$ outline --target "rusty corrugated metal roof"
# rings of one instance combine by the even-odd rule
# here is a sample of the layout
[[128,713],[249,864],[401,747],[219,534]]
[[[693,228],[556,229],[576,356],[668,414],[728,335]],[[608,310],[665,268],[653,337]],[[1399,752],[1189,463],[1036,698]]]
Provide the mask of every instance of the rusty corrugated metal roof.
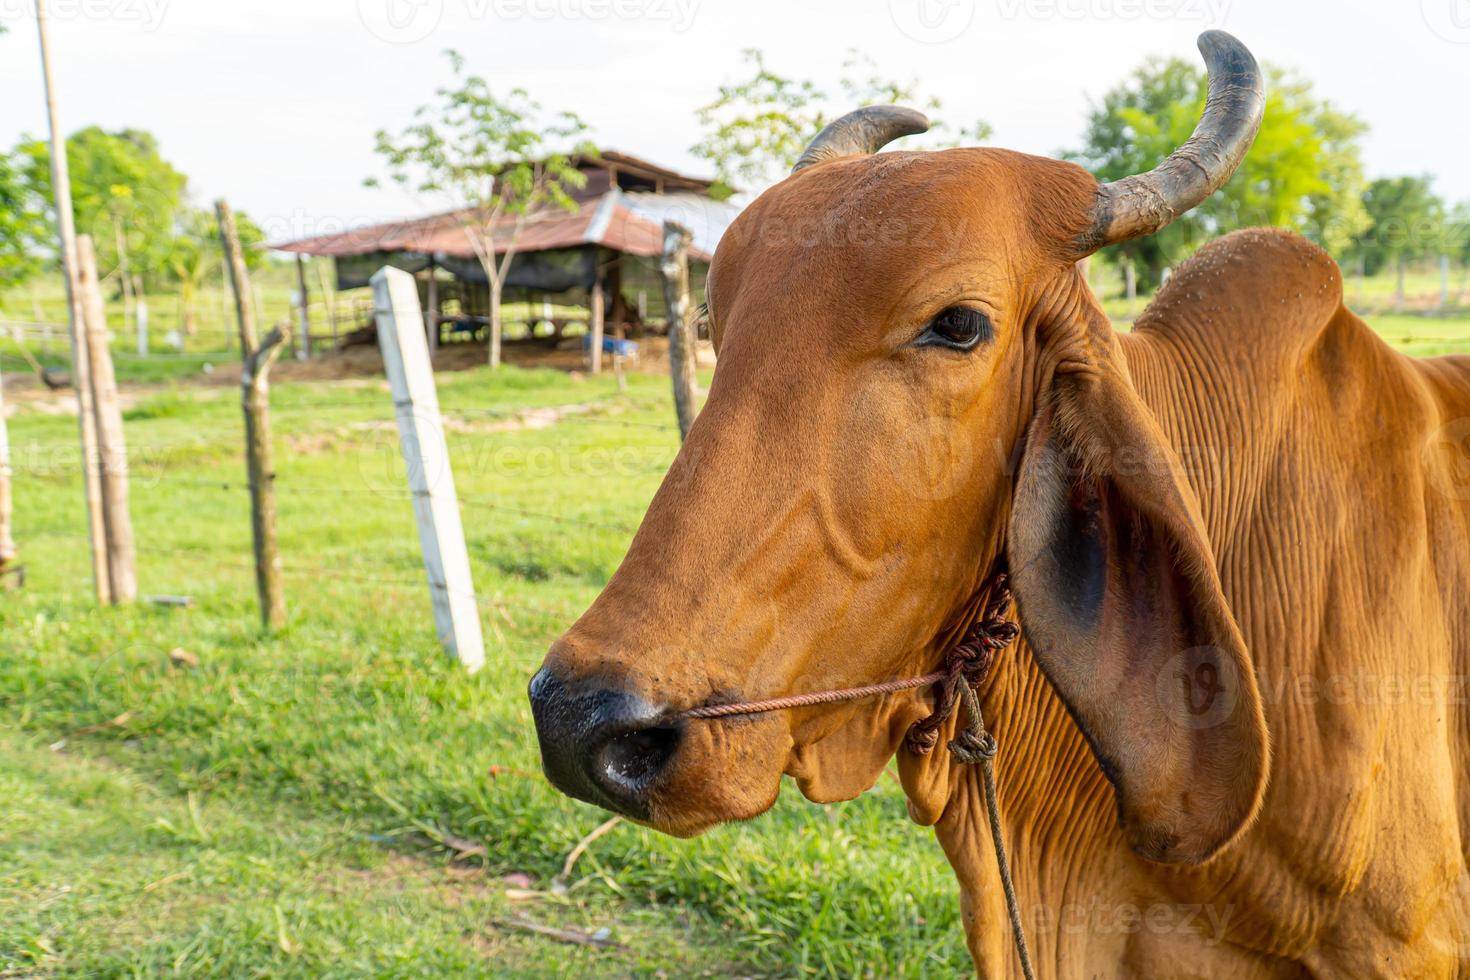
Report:
[[[549,205],[527,216],[517,235],[515,216],[503,216],[496,222],[492,236],[497,254],[502,254],[513,244],[517,253],[559,250],[594,244],[626,254],[649,257],[662,253],[662,228],[621,203],[619,191],[615,190],[579,201],[573,211]],[[272,249],[315,256],[344,257],[383,251],[398,251],[472,258],[477,256],[460,217],[463,212],[449,212],[421,218],[373,225],[339,233],[269,244]],[[707,262],[711,256],[696,248],[692,257]]]

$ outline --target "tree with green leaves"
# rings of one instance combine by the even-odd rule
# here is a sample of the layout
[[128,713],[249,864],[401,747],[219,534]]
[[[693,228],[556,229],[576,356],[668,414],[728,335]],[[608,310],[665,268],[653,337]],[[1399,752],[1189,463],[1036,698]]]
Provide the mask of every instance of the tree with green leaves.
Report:
[[[576,209],[571,193],[585,186],[586,176],[575,167],[574,155],[596,153],[582,138],[587,125],[572,112],[545,113],[523,88],[497,94],[483,77],[466,73],[464,59],[455,51],[447,52],[455,83],[436,89],[436,102],[418,107],[412,123],[396,134],[378,130],[375,148],[393,182],[416,193],[439,198],[453,210],[488,280],[490,295],[490,365],[497,368],[501,359],[501,294],[522,231],[530,215],[546,208]],[[367,186],[378,186],[377,178],[368,178]]]
[[1364,271],[1370,276],[1391,263],[1396,269],[1395,306],[1402,307],[1404,301],[1406,265],[1409,261],[1443,253],[1450,243],[1443,201],[1432,191],[1432,179],[1426,175],[1374,179],[1363,196],[1363,202],[1371,221],[1370,227],[1355,241],[1355,250],[1363,262]]
[[[130,290],[134,274],[145,281],[164,272],[188,179],[162,156],[157,139],[146,131],[126,128],[111,133],[93,125],[70,135],[66,143],[75,221],[79,232],[91,233],[97,247],[99,265],[105,270],[117,270],[124,288]],[[17,149],[33,199],[50,203],[50,150],[47,141],[25,139]]]
[[[1310,83],[1279,69],[1267,67],[1265,119],[1251,149],[1230,181],[1200,206],[1156,234],[1112,247],[1116,257],[1139,268],[1144,285],[1157,285],[1165,267],[1177,263],[1205,241],[1232,230],[1255,225],[1295,228],[1338,254],[1368,225],[1361,199],[1363,176],[1359,142],[1367,126],[1314,95]],[[1089,168],[1100,180],[1112,181],[1150,169],[1188,139],[1203,110],[1208,82],[1204,71],[1180,59],[1152,59],[1107,93],[1090,115],[1081,149],[1063,154]]]
[[[770,69],[761,51],[749,48],[742,54],[751,76],[720,87],[716,98],[696,111],[703,134],[690,152],[714,165],[718,176],[713,192],[716,197],[729,197],[738,186],[756,190],[785,177],[809,142],[832,119],[852,109],[872,104],[904,104],[933,115],[943,109],[939,97],[922,93],[918,81],[899,82],[883,76],[873,58],[856,51],[850,51],[837,84],[836,97],[812,79],[784,76]],[[941,119],[931,118],[930,134],[907,145],[936,148],[987,139],[991,128],[981,121],[968,128],[955,129]]]
[[25,281],[39,270],[43,251],[41,244],[47,237],[47,225],[31,201],[23,170],[15,158],[7,155],[0,155],[0,290]]

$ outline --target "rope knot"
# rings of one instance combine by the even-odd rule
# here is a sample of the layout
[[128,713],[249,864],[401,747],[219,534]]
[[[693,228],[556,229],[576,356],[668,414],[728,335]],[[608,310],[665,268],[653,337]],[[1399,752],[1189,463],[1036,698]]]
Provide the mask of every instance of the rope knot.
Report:
[[966,728],[954,739],[947,743],[947,747],[958,762],[971,765],[994,759],[998,753],[998,743],[988,731],[978,735],[970,728]]
[[920,728],[921,723],[915,723],[908,731],[905,738],[906,748],[915,755],[923,756],[928,754],[938,742],[938,728]]
[[[986,677],[994,663],[997,653],[1015,641],[1020,633],[1019,626],[1006,618],[1012,603],[1012,595],[1003,572],[992,580],[989,599],[983,614],[970,625],[960,642],[946,653],[943,665],[944,679],[938,682],[935,707],[929,715],[911,725],[905,737],[905,748],[916,756],[926,756],[938,742],[939,729],[953,713],[960,699],[962,686],[969,693]],[[948,745],[958,761],[971,762],[980,759],[981,746],[965,743],[963,735]]]

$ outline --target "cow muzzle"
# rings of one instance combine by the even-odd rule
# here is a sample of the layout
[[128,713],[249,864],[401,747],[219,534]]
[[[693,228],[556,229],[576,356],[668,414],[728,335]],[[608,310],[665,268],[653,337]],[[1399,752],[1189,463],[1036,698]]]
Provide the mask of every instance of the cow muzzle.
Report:
[[568,795],[634,819],[648,820],[650,795],[678,751],[684,732],[684,724],[668,722],[668,713],[634,695],[611,689],[568,683],[544,666],[530,682],[529,693],[545,773],[553,785]]

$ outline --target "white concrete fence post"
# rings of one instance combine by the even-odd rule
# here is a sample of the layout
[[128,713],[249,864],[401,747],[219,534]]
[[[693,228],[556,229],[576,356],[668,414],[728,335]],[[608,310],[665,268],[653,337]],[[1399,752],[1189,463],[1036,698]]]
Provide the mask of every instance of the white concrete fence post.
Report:
[[456,492],[428,349],[416,284],[412,274],[386,266],[372,276],[378,337],[393,397],[402,453],[408,474],[415,518],[430,586],[434,618],[441,644],[471,672],[479,670],[484,664],[484,643]]

